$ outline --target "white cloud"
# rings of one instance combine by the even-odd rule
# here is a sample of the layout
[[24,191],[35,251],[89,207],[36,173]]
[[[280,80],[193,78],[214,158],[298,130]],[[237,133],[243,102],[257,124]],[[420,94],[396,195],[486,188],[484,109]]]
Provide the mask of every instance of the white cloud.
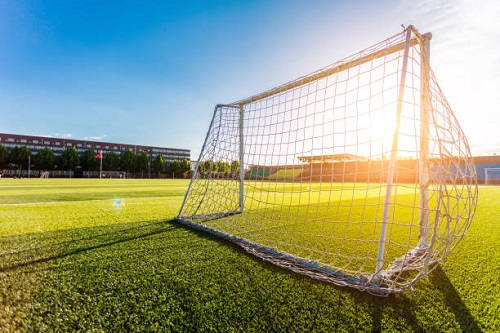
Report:
[[60,138],[71,138],[72,136],[73,135],[69,133],[63,134],[55,133],[54,136]]
[[103,140],[109,135],[107,135],[103,134],[105,135],[91,136],[86,136],[85,135],[84,140],[93,140],[98,141]]

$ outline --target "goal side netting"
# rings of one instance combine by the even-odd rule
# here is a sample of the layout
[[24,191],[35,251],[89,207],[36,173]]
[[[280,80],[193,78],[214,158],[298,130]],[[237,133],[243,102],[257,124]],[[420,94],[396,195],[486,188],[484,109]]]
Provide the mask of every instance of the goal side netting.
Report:
[[402,32],[354,55],[311,74],[257,95],[229,104],[216,106],[193,176],[177,219],[181,223],[216,235],[239,245],[249,252],[274,264],[333,284],[352,287],[378,295],[384,295],[408,289],[435,267],[457,244],[465,234],[474,215],[477,198],[476,172],[467,141],[429,66],[430,34],[421,35],[410,26]]

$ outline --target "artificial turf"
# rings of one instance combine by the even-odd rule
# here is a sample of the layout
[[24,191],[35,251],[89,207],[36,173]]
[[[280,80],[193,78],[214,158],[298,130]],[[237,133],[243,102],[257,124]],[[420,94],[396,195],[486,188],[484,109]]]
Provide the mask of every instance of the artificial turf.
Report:
[[499,187],[482,187],[476,215],[467,235],[441,266],[430,274],[429,280],[421,280],[414,290],[384,298],[379,298],[347,288],[340,288],[303,277],[267,264],[247,254],[225,241],[192,229],[188,229],[173,221],[180,207],[188,182],[183,180],[94,180],[0,179],[0,331],[51,332],[68,331],[249,332],[413,332],[417,331],[436,332],[500,332],[500,224]]

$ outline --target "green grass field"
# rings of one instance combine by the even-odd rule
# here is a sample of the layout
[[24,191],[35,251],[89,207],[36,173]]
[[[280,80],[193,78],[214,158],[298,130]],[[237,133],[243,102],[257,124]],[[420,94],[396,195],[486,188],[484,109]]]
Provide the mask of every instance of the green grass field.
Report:
[[482,187],[476,216],[467,235],[441,267],[432,272],[428,280],[421,280],[414,290],[384,298],[326,284],[266,264],[225,241],[182,226],[173,220],[179,209],[189,181],[181,180],[104,180],[0,179],[0,332],[51,332],[77,331],[116,332],[120,331],[197,332],[425,332],[500,332],[500,204],[500,187]]

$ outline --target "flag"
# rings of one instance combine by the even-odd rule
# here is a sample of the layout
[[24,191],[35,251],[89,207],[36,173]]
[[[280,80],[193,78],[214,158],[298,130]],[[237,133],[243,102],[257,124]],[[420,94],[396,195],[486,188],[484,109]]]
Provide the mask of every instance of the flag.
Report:
[[102,150],[95,156],[96,159],[100,159],[100,165],[99,178],[102,178],[102,160],[103,162],[102,155],[103,155]]

